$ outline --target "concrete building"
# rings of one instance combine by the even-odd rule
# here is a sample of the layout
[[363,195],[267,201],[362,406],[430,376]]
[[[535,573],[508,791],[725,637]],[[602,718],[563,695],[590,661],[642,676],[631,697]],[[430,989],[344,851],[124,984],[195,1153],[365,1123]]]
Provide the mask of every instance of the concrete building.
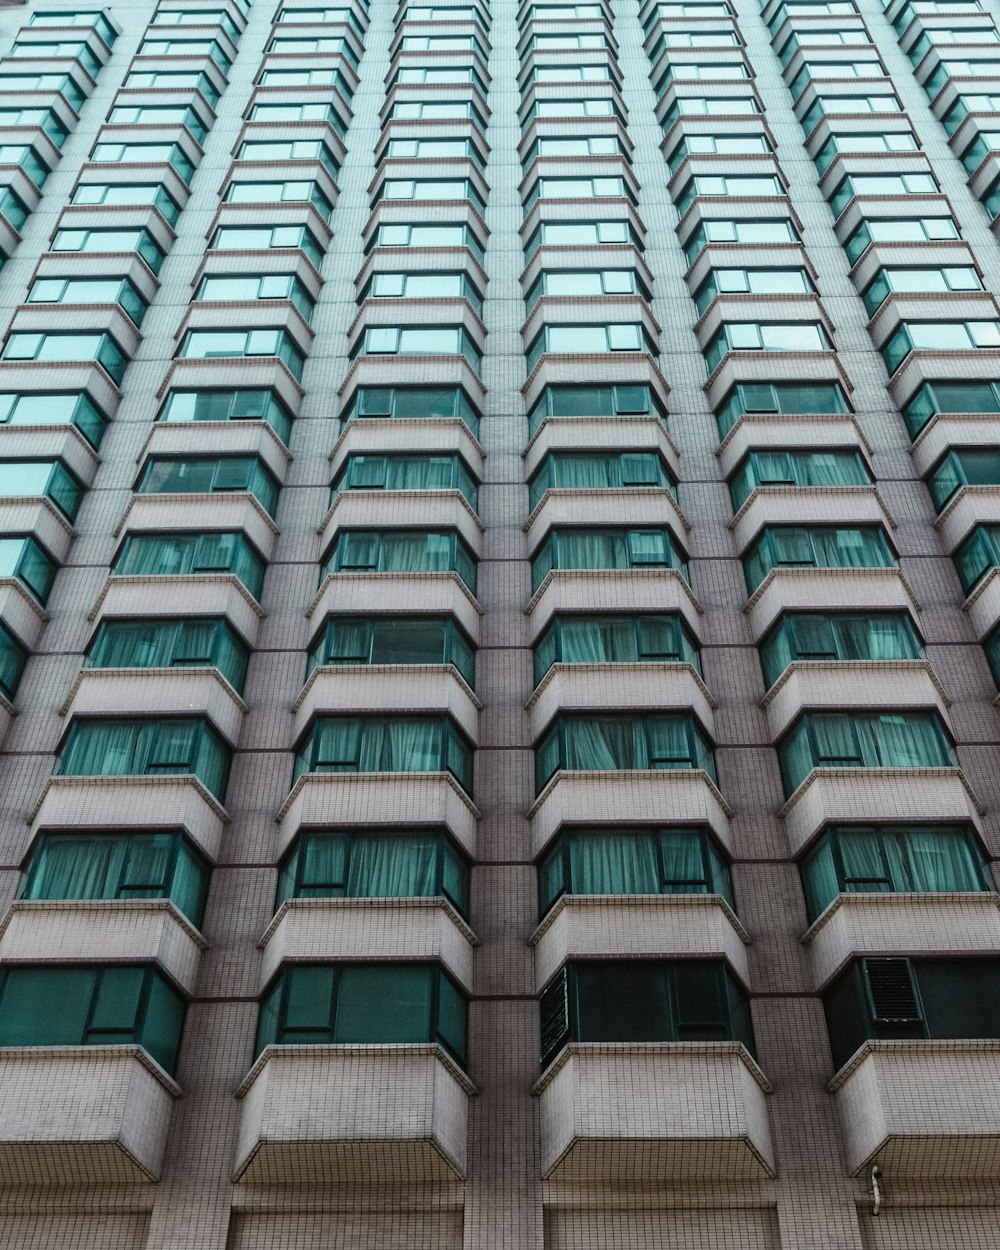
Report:
[[0,1243],[11,1250],[989,1250],[1000,1245],[1000,719],[1000,248],[1000,7],[985,0],[645,0],[369,0],[32,0],[0,6]]

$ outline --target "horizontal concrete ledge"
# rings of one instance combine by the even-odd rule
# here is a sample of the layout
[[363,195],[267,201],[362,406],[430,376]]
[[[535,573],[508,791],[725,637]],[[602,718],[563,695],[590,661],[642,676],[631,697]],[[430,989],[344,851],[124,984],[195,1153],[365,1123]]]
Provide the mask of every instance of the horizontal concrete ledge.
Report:
[[298,778],[276,818],[281,827],[279,854],[283,853],[301,828],[327,828],[360,825],[370,827],[419,826],[440,825],[448,829],[463,848],[474,858],[477,826],[481,816],[479,811],[449,772],[427,773],[351,773],[305,774]]
[[575,958],[637,957],[680,958],[711,955],[726,960],[744,986],[749,987],[749,968],[746,949],[751,938],[727,903],[719,895],[563,895],[546,915],[529,941],[535,949],[535,979],[539,993],[562,965]]
[[469,1100],[478,1093],[475,1085],[441,1046],[433,1044],[344,1045],[266,1046],[235,1093],[243,1104],[233,1179],[238,1183],[384,1183],[387,1176],[405,1183],[434,1183],[465,1178]]
[[838,895],[802,936],[802,943],[809,947],[815,985],[820,993],[850,960],[859,955],[892,955],[904,952],[911,955],[1000,954],[1000,894],[985,890],[962,892],[900,892],[896,893],[862,892]]
[[956,767],[934,768],[813,768],[778,813],[784,821],[791,850],[795,856],[825,825],[861,820],[870,823],[945,821],[961,823],[969,822],[980,828],[985,809],[974,794],[962,770]]
[[736,1042],[693,1043],[572,1043],[566,1046],[530,1092],[539,1099],[543,1176],[559,1179],[616,1181],[759,1180],[775,1176],[766,1105],[770,1084],[743,1044]]
[[159,1180],[173,1103],[182,1090],[141,1047],[107,1046],[0,1048],[0,1182],[15,1186],[126,1183],[146,1183]]
[[473,950],[480,942],[468,924],[444,897],[397,896],[374,898],[313,898],[288,900],[278,909],[257,945],[263,953],[260,986],[266,986],[282,962],[293,960],[367,960],[416,959],[440,961],[470,995],[473,987]]
[[862,1175],[874,1162],[880,1165],[888,1178],[975,1180],[995,1181],[1000,1164],[1000,1041],[992,1039],[950,1040],[867,1040],[826,1086],[836,1099],[845,1143],[848,1168],[853,1175]]

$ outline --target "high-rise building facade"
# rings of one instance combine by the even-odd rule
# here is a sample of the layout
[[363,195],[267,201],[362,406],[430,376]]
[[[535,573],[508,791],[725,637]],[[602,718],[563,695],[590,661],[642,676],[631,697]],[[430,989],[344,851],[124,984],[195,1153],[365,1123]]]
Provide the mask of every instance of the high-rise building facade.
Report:
[[43,1250],[995,1250],[1000,1242],[1000,495],[1000,5],[986,0],[506,0],[33,0],[0,8],[0,1248]]

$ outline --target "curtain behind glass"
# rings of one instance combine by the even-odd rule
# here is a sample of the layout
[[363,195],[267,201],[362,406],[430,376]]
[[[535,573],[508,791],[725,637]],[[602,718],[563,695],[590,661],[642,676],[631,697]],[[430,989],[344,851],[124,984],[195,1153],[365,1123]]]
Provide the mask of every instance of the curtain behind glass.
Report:
[[165,667],[170,664],[177,628],[176,623],[146,623],[108,622],[102,625],[97,643],[91,657],[91,665],[95,667]]
[[982,887],[978,866],[965,835],[954,831],[937,832],[914,830],[904,833],[892,834],[885,836],[885,847],[890,866],[894,888],[901,891],[980,891]]
[[595,833],[574,835],[570,840],[571,892],[582,894],[660,894],[659,864],[654,837],[648,834]]
[[356,837],[352,845],[347,890],[348,897],[403,897],[432,896],[435,892],[438,839],[434,837],[375,836]]
[[568,619],[561,622],[561,660],[565,663],[595,663],[636,661],[637,657],[634,623],[629,620]]
[[623,718],[598,720],[568,719],[564,722],[565,748],[564,767],[569,770],[608,770],[648,768],[649,762],[642,722]]
[[76,728],[61,759],[59,771],[65,775],[126,775],[144,772],[149,761],[155,727],[154,723],[140,725],[125,723],[80,723]]
[[127,841],[106,836],[92,838],[79,835],[47,839],[39,852],[30,881],[22,897],[28,899],[114,898],[127,852]]

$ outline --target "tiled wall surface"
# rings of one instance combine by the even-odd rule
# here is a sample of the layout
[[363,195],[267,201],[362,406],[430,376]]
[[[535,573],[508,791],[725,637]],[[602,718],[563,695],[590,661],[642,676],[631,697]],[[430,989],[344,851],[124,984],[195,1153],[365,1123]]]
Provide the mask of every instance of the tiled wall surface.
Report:
[[[1000,1115],[963,1113],[972,1080],[994,1081],[1000,1040],[878,1043],[836,1082],[822,994],[856,956],[977,955],[1000,959],[995,897],[962,893],[844,898],[812,929],[796,861],[827,825],[932,821],[968,826],[989,874],[1000,851],[997,689],[981,642],[997,618],[968,612],[951,553],[975,525],[997,520],[998,481],[963,493],[958,520],[941,524],[921,475],[937,460],[918,445],[1000,444],[1000,416],[970,417],[975,434],[938,416],[914,447],[900,411],[926,379],[1000,379],[998,347],[913,354],[890,380],[878,351],[903,321],[996,319],[1000,250],[982,203],[990,179],[962,167],[898,35],[875,0],[832,0],[830,20],[802,16],[796,29],[867,30],[896,96],[899,110],[803,129],[780,62],[776,3],[667,4],[644,35],[655,6],[616,0],[546,16],[507,0],[464,6],[459,20],[375,0],[347,28],[331,3],[112,0],[104,11],[118,29],[39,196],[0,155],[0,185],[20,189],[26,214],[15,235],[1,217],[0,322],[16,333],[112,334],[127,362],[0,360],[0,394],[86,394],[109,420],[98,448],[65,420],[0,423],[0,459],[62,458],[86,489],[73,521],[41,498],[0,498],[1,537],[35,535],[60,566],[43,608],[10,568],[0,578],[0,620],[31,652],[16,691],[0,705],[0,967],[136,964],[161,970],[187,1005],[172,1075],[139,1044],[0,1046],[0,1245],[16,1250],[654,1250],[992,1250],[996,1245]],[[701,958],[723,960],[750,1003],[756,1054],[732,1039],[571,1045],[541,1076],[538,997],[573,960]],[[286,966],[403,961],[443,968],[468,1004],[467,1062],[438,1043],[255,1048],[260,1001]],[[699,825],[731,860],[734,897],[564,899],[539,930],[536,864],[564,827]],[[279,862],[304,829],[443,829],[472,863],[468,917],[443,898],[274,901]],[[23,867],[42,834],[178,830],[213,867],[200,924],[163,902],[16,901]],[[827,134],[911,132],[913,155],[841,154],[835,169],[860,177],[899,168],[933,172],[947,201],[923,194],[924,216],[953,216],[963,242],[877,243],[854,269],[828,198],[838,179],[813,161]],[[941,765],[819,768],[791,795],[774,745],[806,712],[932,710],[955,752]],[[716,777],[695,766],[536,776],[535,749],[561,713],[685,714],[713,749]],[[82,722],[157,717],[197,719],[233,759],[224,789],[172,767],[150,777],[51,777]],[[473,787],[448,770],[293,773],[317,722],[341,715],[438,717],[475,755]],[[891,609],[909,616],[926,647],[919,659],[798,665],[766,696],[756,644],[789,609]],[[306,684],[307,654],[328,614],[403,616],[421,611],[450,619],[477,648],[474,691],[453,665],[324,667]],[[591,612],[677,615],[701,646],[701,672],[681,663],[561,664],[536,690],[531,649],[553,617]],[[221,616],[252,651],[241,692],[211,667],[81,669],[101,620]],[[170,49],[133,62],[158,10],[205,14],[194,34],[172,21],[163,38],[215,38],[232,65],[182,57],[222,90],[212,108],[198,95],[202,132],[108,120],[110,109],[191,101],[191,87],[122,89],[127,74],[174,68]],[[896,558],[888,568],[779,568],[749,593],[741,559],[767,526],[879,526]],[[524,296],[540,266],[524,249],[539,222],[629,221],[641,241],[544,246],[548,270],[632,269],[650,289],[543,298],[526,316]],[[552,535],[590,526],[666,533],[689,567],[556,571],[533,583],[532,561]],[[735,513],[727,482],[749,449],[853,447],[870,470],[868,485],[758,489]],[[531,510],[528,477],[559,448],[652,452],[677,489],[552,491]],[[479,484],[476,508],[458,492],[329,491],[349,453],[456,453]],[[453,568],[321,566],[349,530],[444,532],[475,557],[475,586]],[[146,493],[136,487],[151,458],[252,455],[280,490],[271,509],[250,491]],[[184,572],[139,564],[122,577],[123,543],[161,533],[240,533],[264,562],[262,582],[206,559]],[[855,285],[873,278],[882,263],[974,267],[983,290],[900,295],[871,322]],[[715,418],[733,387],[780,382],[842,386],[851,410],[823,415],[752,407],[727,435]],[[293,421],[164,421],[169,391],[269,388]],[[711,95],[763,104],[720,118],[685,113],[664,142],[665,101],[710,90],[683,78],[669,97],[652,89],[666,68],[700,58],[753,71],[714,80]],[[730,293],[699,312],[692,298],[711,262],[717,270],[770,263],[807,270],[813,290]],[[460,387],[482,419],[378,420],[375,387]],[[646,408],[528,423],[547,387],[647,387]],[[25,301],[36,280],[129,277],[150,305],[139,329],[107,296],[64,305]],[[741,351],[732,336],[714,367],[704,354],[722,326],[759,321],[823,326],[825,350]],[[716,242],[693,266],[683,250],[700,221],[791,219],[802,242]],[[370,277],[400,271],[463,274],[474,297],[359,298]],[[583,63],[595,66],[586,98],[614,100],[615,114],[519,122],[530,101],[578,99],[581,87],[536,71]],[[526,366],[538,329],[643,326],[634,351],[551,349]],[[37,0],[0,10],[0,112],[13,41],[57,38],[32,16],[87,8]],[[294,275],[310,304],[247,292],[191,302],[203,276]],[[81,205],[77,186],[158,182],[177,196],[172,222],[149,206]],[[183,358],[190,332],[284,331],[280,352]],[[382,356],[385,328],[462,327],[465,346]],[[376,233],[418,223],[465,225],[471,248],[438,240],[411,256]],[[766,137],[770,152],[673,157],[678,134]],[[156,155],[132,177],[122,160],[91,161],[95,143],[180,144],[173,171]],[[311,181],[333,206],[256,202],[241,182]],[[420,121],[382,107],[443,98],[471,101],[486,121]],[[618,154],[527,156],[531,141],[586,135],[618,139]],[[333,103],[341,122],[248,120],[250,105]],[[482,84],[386,85],[395,71],[474,64]],[[693,176],[778,178],[777,191],[682,196]],[[617,193],[534,195],[534,178],[622,178]],[[58,252],[58,230],[122,230],[115,253]],[[655,32],[738,31],[733,47],[657,50]],[[260,73],[339,69],[351,103],[328,82],[271,87]],[[249,235],[232,252],[208,247],[219,229],[288,229],[284,247]],[[468,138],[476,154],[430,156],[393,144]],[[383,182],[461,179],[468,189],[390,193]],[[870,193],[868,216],[914,216],[910,201]],[[483,53],[406,43],[446,30]],[[165,254],[159,267],[134,255],[143,226]],[[1000,8],[981,0],[981,16],[943,24],[988,29]],[[277,14],[329,9],[289,34]],[[272,51],[272,37],[321,42]],[[86,26],[57,40],[100,42]]]

